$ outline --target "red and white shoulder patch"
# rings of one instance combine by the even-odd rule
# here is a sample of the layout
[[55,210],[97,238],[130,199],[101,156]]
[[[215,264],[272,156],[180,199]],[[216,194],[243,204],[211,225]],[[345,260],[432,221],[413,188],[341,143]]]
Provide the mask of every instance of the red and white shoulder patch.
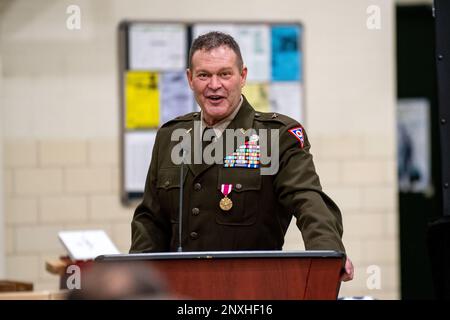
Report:
[[300,147],[303,148],[304,146],[304,131],[302,127],[296,127],[288,130],[300,143]]

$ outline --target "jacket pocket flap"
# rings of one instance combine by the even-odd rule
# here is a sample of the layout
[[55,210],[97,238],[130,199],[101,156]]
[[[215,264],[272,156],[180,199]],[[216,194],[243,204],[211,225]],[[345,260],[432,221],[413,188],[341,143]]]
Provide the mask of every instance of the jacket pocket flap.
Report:
[[222,184],[232,184],[232,192],[241,192],[251,190],[261,190],[261,175],[259,169],[237,168],[220,168],[219,170],[218,185],[217,187],[220,191]]
[[174,188],[179,188],[180,186],[180,168],[178,167],[171,167],[169,168],[161,168],[158,173],[157,186],[157,188],[169,189]]

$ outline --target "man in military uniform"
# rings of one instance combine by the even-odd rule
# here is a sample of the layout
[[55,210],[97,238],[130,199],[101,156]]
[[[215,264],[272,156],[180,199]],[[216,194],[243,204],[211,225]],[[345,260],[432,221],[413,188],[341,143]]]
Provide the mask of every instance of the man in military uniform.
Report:
[[[181,245],[184,251],[259,250],[281,250],[284,243],[284,237],[293,215],[295,217],[307,250],[334,250],[346,252],[341,239],[343,231],[341,213],[335,203],[323,192],[309,151],[310,145],[303,127],[296,121],[282,114],[256,112],[241,93],[247,74],[238,45],[231,36],[218,32],[212,32],[196,38],[191,48],[187,73],[188,81],[201,110],[175,119],[163,125],[157,133],[142,203],[136,209],[132,223],[132,240],[130,253],[174,251]],[[204,142],[204,135],[208,130],[215,136],[214,143],[228,142],[224,130],[232,129],[244,133],[250,130],[277,130],[279,136],[278,147],[278,169],[273,175],[263,175],[257,134],[251,136],[231,154],[225,154],[223,163],[192,163],[192,158],[184,164],[175,164],[172,151],[179,143],[173,139],[173,131],[182,130],[192,138],[192,148],[197,143]],[[182,177],[184,200],[182,204],[182,222],[179,218],[180,181],[181,165],[185,169]],[[347,259],[342,280],[351,280],[353,276],[353,264]],[[178,234],[180,222],[183,231],[180,242]],[[193,130],[196,124],[200,124],[200,130]]]

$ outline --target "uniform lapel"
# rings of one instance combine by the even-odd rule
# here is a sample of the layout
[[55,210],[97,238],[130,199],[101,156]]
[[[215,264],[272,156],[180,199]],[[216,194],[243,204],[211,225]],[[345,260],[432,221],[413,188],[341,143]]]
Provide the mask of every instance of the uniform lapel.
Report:
[[239,129],[244,128],[242,129],[246,130],[253,127],[253,124],[255,111],[252,106],[248,103],[247,99],[243,95],[243,102],[241,108],[235,118],[231,122],[227,128],[228,129]]

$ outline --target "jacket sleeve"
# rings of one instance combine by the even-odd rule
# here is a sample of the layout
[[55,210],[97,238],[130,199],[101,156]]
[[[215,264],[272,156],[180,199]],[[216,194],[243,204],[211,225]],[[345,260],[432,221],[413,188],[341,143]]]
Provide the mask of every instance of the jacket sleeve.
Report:
[[[309,151],[310,145],[304,130],[299,123],[294,123],[281,129],[280,134],[279,152],[280,156],[279,170],[274,180],[274,186],[280,201],[285,208],[294,214],[297,220],[296,224],[300,230],[307,250],[333,250],[345,252],[345,249],[341,239],[343,232],[341,212],[335,203],[322,190],[319,178],[315,170],[312,156]],[[288,129],[292,128],[302,128],[303,134],[303,147],[299,140]]]
[[170,224],[161,212],[156,188],[157,182],[159,142],[159,132],[158,132],[153,149],[150,167],[147,175],[143,200],[136,209],[131,223],[132,233],[132,241],[130,253],[156,252],[169,251],[169,247],[171,234],[171,229]]

